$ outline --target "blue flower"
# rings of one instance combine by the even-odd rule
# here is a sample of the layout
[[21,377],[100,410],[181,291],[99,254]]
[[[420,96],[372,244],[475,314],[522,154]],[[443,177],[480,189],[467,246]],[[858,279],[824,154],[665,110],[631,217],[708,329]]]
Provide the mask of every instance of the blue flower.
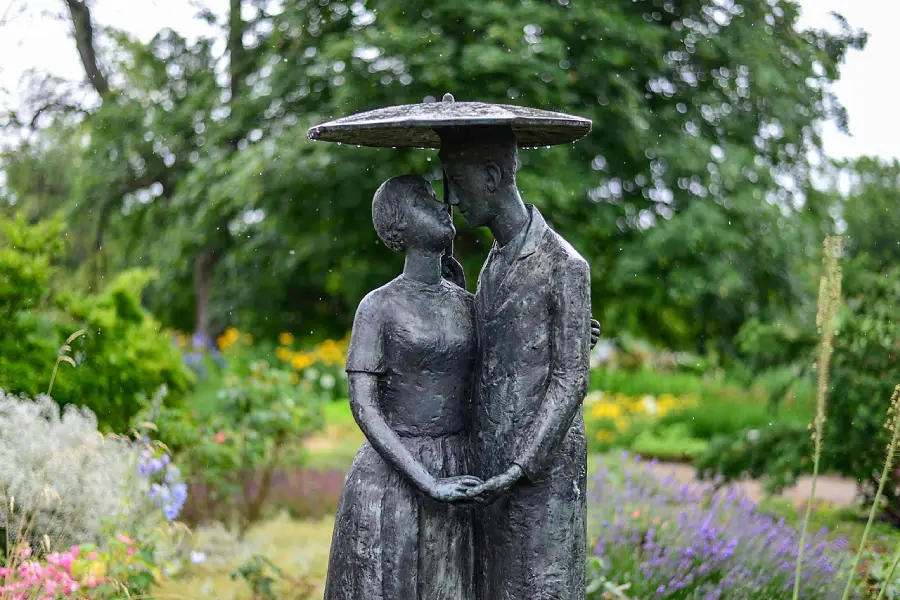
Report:
[[164,514],[167,520],[171,521],[175,519],[180,511],[179,508],[172,505],[164,506]]

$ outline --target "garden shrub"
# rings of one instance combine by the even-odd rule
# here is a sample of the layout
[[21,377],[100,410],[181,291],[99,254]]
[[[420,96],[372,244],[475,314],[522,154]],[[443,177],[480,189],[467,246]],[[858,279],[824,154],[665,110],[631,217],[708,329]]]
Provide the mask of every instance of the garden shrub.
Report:
[[[900,381],[900,268],[892,268],[880,274],[851,269],[844,283],[847,294],[846,308],[839,313],[832,360],[823,463],[826,468],[844,474],[860,481],[860,490],[867,500],[871,500],[877,488],[890,433],[884,427],[893,389]],[[884,489],[885,514],[900,527],[900,472],[896,468]]]
[[811,472],[812,468],[811,454],[813,450],[807,425],[795,423],[777,423],[756,429],[749,429],[730,435],[724,435],[714,438],[705,452],[699,455],[694,464],[700,479],[711,480],[721,476],[723,483],[749,478],[760,480],[766,492],[774,494],[794,485],[800,475]]
[[[893,388],[900,379],[900,269],[893,268],[879,274],[852,265],[845,270],[846,305],[838,312],[831,362],[822,463],[822,470],[844,475],[858,481],[860,491],[866,501],[872,501],[884,461],[889,432],[884,428]],[[714,442],[700,462],[701,472],[710,475],[717,471],[730,480],[746,476],[767,478],[772,491],[791,484],[799,474],[807,470],[812,449],[808,429],[796,423],[777,423],[757,430],[749,429]],[[884,516],[900,526],[900,469],[894,469],[884,488]],[[759,436],[756,440],[749,440],[747,436]]]
[[165,385],[169,389],[168,402],[178,402],[190,387],[192,377],[181,356],[161,327],[140,305],[141,292],[152,276],[146,271],[123,272],[98,294],[85,297],[56,292],[51,285],[52,263],[62,252],[62,227],[58,222],[48,221],[32,227],[15,220],[0,223],[0,328],[0,389],[33,397],[46,392],[60,347],[73,332],[84,329],[87,333],[72,342],[69,355],[78,367],[73,370],[65,366],[54,385],[53,395],[57,402],[87,407],[96,415],[102,430],[124,432],[140,408],[143,392]]
[[221,521],[242,535],[263,517],[273,490],[279,483],[279,473],[299,459],[289,453],[298,448],[309,434],[323,428],[322,399],[306,391],[293,373],[273,368],[265,361],[255,361],[245,376],[228,372],[218,393],[219,411],[200,417],[188,407],[163,409],[158,419],[158,436],[173,450],[192,481],[192,487],[203,491],[197,494],[207,505],[194,513],[198,518]]
[[177,470],[154,450],[118,436],[104,436],[98,431],[96,417],[87,409],[70,405],[63,409],[49,397],[43,396],[33,401],[0,392],[0,531],[0,541],[14,540],[49,549],[65,549],[78,544],[101,544],[107,541],[109,520],[114,520],[116,527],[133,534],[146,532],[153,529],[163,517],[175,519],[186,494],[186,488],[180,483]]

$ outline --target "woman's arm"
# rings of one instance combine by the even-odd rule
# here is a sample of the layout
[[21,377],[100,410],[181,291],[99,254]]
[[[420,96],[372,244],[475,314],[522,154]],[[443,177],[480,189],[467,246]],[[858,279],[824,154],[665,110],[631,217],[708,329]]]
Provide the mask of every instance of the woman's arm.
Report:
[[377,375],[363,372],[350,372],[349,377],[349,385],[351,409],[356,421],[370,443],[385,461],[408,479],[419,490],[433,499],[446,502],[468,500],[467,491],[481,483],[479,479],[467,476],[438,479],[431,475],[419,461],[411,454],[395,431],[387,423],[377,401]]
[[435,487],[436,480],[408,450],[394,430],[388,425],[378,404],[377,375],[361,372],[350,372],[349,377],[349,390],[351,410],[356,421],[370,443],[385,460],[408,479],[420,490],[426,494]]

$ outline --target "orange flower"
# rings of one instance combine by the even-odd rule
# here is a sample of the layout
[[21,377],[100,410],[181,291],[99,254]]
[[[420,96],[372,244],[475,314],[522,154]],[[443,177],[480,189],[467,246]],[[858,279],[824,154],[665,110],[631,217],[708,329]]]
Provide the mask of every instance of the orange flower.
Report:
[[285,332],[281,332],[278,337],[278,342],[283,346],[287,346],[291,345],[294,341],[294,337],[291,333]]
[[639,518],[641,513],[639,509],[637,509],[632,513],[632,517],[635,519]]

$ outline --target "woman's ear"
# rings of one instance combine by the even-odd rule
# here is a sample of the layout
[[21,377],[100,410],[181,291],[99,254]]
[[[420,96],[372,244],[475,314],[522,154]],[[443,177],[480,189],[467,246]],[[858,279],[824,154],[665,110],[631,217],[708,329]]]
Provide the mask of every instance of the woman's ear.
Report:
[[487,177],[487,183],[488,191],[492,193],[498,188],[502,180],[502,173],[499,167],[494,162],[488,162],[485,166]]

